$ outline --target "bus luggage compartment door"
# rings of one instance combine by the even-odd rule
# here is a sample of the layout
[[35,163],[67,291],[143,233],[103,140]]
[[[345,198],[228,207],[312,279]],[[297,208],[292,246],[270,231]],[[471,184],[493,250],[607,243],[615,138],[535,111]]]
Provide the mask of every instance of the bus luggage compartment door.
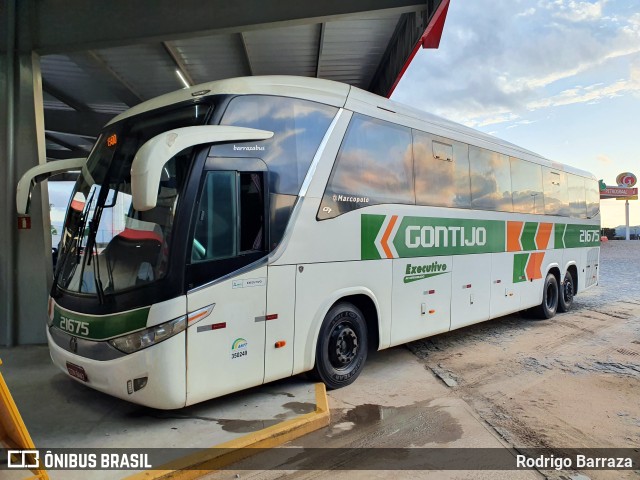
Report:
[[490,314],[491,274],[491,254],[469,254],[467,255],[457,255],[453,256],[451,308],[451,330],[489,319]]
[[393,292],[391,338],[391,345],[396,345],[428,336],[448,331],[450,327],[451,270],[452,256],[433,257],[403,258],[393,260]]

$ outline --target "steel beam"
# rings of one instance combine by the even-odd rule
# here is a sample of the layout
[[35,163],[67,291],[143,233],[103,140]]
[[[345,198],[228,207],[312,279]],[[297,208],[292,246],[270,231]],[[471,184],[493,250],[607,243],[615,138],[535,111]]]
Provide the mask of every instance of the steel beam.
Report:
[[111,92],[126,105],[130,107],[134,106],[143,101],[142,96],[127,82],[119,75],[100,57],[98,53],[92,51],[82,52],[69,54],[69,58],[75,63],[84,71],[91,75],[94,71],[103,76],[112,80],[114,87]]
[[[60,139],[49,133],[45,133],[45,138],[49,141],[70,150],[78,152],[84,152],[84,156],[85,155],[89,154],[89,150],[81,146],[77,146]],[[78,156],[83,156],[82,154]]]
[[62,160],[76,158],[80,158],[87,157],[88,153],[85,151],[57,150],[47,150],[46,156],[48,161]]
[[83,112],[90,111],[89,107],[83,103],[73,98],[52,85],[44,80],[42,82],[42,87],[43,91],[47,93],[68,106],[79,112]]
[[412,57],[418,49],[421,36],[428,25],[429,18],[433,15],[434,10],[424,10],[426,11],[406,14],[401,16],[392,37],[377,69],[371,80],[367,89],[372,92],[382,96],[388,96],[407,61],[407,58]]
[[242,48],[244,52],[249,75],[252,76],[254,75],[254,71],[250,55],[244,34],[241,32],[238,33]]
[[0,130],[0,147],[4,158],[0,162],[0,176],[2,184],[2,192],[3,206],[0,211],[0,345],[14,345],[16,341],[15,299],[16,291],[15,281],[16,271],[16,232],[14,220],[15,216],[15,187],[17,183],[15,176],[15,106],[14,102],[15,84],[15,54],[16,0],[0,0],[1,12],[0,19],[1,43],[2,53],[0,57],[0,90],[5,101],[0,102],[0,118],[3,124]]
[[190,86],[196,85],[197,84],[191,76],[185,63],[179,51],[172,45],[168,42],[162,42],[163,47],[167,53],[171,58],[176,66],[184,76]]
[[319,39],[318,44],[318,50],[316,68],[316,77],[320,77],[321,64],[324,46],[325,34],[326,24],[322,23],[320,27]]
[[60,110],[46,109],[44,113],[45,124],[54,127],[59,132],[64,133],[96,137],[105,124],[109,122],[115,115],[93,112],[80,112]]

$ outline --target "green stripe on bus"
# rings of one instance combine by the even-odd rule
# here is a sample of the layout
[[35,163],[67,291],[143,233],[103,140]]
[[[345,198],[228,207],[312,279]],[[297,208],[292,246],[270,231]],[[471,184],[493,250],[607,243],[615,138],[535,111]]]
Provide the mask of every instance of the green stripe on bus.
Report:
[[77,337],[95,340],[103,340],[126,334],[130,332],[145,328],[150,310],[150,306],[126,312],[101,316],[91,316],[65,310],[62,309],[56,305],[54,308],[54,314],[53,325],[58,328]]
[[399,257],[403,258],[416,257],[503,252],[505,251],[505,237],[506,225],[505,221],[485,220],[474,220],[454,218],[420,217],[407,216],[402,219],[393,242]]
[[600,228],[596,225],[582,225],[570,224],[566,226],[564,234],[564,244],[565,248],[585,247],[592,246],[600,246]]
[[565,247],[563,239],[564,233],[566,226],[566,224],[556,223],[554,226],[554,248],[558,249],[562,248],[566,248]]
[[536,250],[535,238],[538,227],[538,223],[534,222],[526,222],[524,226],[523,231],[521,235],[521,244],[523,250]]
[[[401,219],[394,238],[388,240],[395,248],[398,258],[425,257],[432,256],[506,252],[506,221],[498,220],[479,220],[452,218],[405,216]],[[553,228],[554,245],[555,249],[599,246],[599,225],[568,224],[556,223]],[[389,216],[361,214],[361,258],[364,260],[381,259],[376,243],[376,239],[381,233],[382,228]],[[536,234],[540,223],[534,222],[525,222],[520,238],[523,251],[537,251]]]
[[513,277],[513,283],[517,283],[526,281],[526,277],[525,270],[529,256],[528,252],[523,254],[514,254]]
[[385,215],[373,215],[365,214],[361,216],[361,258],[364,260],[373,260],[381,258],[375,244],[375,240],[383,224],[386,217]]

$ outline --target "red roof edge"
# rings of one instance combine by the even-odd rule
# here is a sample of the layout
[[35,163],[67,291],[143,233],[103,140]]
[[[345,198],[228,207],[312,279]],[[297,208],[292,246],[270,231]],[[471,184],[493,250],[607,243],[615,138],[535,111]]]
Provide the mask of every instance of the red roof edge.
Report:
[[438,48],[441,38],[449,6],[450,0],[443,0],[436,11],[420,39],[416,44],[403,66],[387,95],[387,99],[390,97],[412,61],[420,47],[425,48]]
[[422,36],[420,42],[423,48],[438,48],[441,38],[448,10],[450,0],[444,0],[439,6]]

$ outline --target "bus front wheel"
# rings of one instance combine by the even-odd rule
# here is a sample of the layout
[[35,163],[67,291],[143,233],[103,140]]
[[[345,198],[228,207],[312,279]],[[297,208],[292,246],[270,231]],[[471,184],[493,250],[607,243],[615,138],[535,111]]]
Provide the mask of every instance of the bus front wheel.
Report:
[[541,304],[537,308],[537,316],[542,319],[549,319],[555,316],[558,306],[560,293],[557,280],[553,273],[548,273],[544,283],[543,292],[543,296]]
[[565,275],[564,280],[561,285],[559,298],[558,311],[563,312],[563,313],[569,311],[573,303],[573,299],[575,294],[574,287],[574,282],[573,277],[571,272],[567,271]]
[[367,329],[363,314],[358,308],[349,303],[343,302],[332,307],[326,315],[320,330],[316,351],[314,375],[323,382],[330,389],[336,389],[352,384],[362,371],[367,355]]

